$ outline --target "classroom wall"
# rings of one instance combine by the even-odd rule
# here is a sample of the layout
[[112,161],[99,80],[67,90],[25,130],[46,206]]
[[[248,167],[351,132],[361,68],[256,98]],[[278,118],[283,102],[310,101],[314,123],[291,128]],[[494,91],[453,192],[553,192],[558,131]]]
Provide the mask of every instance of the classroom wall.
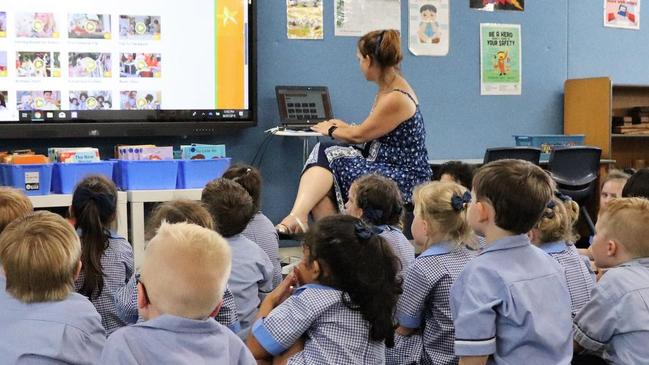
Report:
[[646,16],[649,12],[646,1],[642,3],[640,10],[640,30],[632,30],[603,27],[603,1],[580,1],[574,0],[569,3],[568,47],[569,51],[568,64],[568,74],[570,78],[581,78],[599,76],[609,76],[615,84],[637,84],[645,85],[649,84],[649,71],[648,67],[649,51],[649,30]]
[[[468,1],[452,0],[450,51],[447,57],[414,57],[404,48],[403,72],[418,94],[428,133],[427,144],[430,159],[465,158],[480,158],[486,147],[514,145],[512,134],[562,133],[562,89],[565,78],[611,74],[616,82],[649,82],[649,72],[639,73],[647,56],[647,49],[639,50],[636,41],[646,45],[647,31],[604,30],[601,19],[602,1],[555,0],[551,2],[527,1],[525,12],[482,12],[468,9]],[[302,142],[296,138],[269,137],[263,132],[278,123],[274,87],[280,84],[327,85],[330,89],[334,113],[338,117],[351,122],[361,122],[369,111],[377,88],[365,81],[359,70],[355,55],[356,38],[333,37],[333,0],[324,0],[325,39],[321,41],[309,40],[287,40],[286,33],[285,3],[281,0],[258,1],[258,89],[259,123],[257,127],[208,138],[111,139],[79,140],[0,141],[0,148],[10,148],[57,145],[98,145],[106,156],[114,144],[146,142],[177,145],[192,141],[227,144],[229,154],[234,160],[250,162],[266,138],[270,138],[260,166],[264,177],[263,210],[274,222],[278,222],[290,209],[297,188],[301,166]],[[479,96],[479,24],[484,22],[522,24],[523,90],[521,96]],[[407,31],[407,0],[402,2],[402,33]],[[597,50],[610,49],[606,55]]]

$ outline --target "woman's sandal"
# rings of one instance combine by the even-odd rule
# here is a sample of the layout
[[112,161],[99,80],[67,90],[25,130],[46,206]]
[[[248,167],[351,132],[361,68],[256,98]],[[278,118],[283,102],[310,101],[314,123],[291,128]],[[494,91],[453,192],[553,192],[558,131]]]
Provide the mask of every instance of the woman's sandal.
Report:
[[292,239],[299,238],[304,235],[304,234],[308,228],[307,225],[302,222],[297,216],[292,213],[289,213],[289,216],[293,218],[297,224],[300,230],[292,231],[291,232],[290,227],[283,223],[280,223],[275,226],[277,232],[280,238],[285,238]]

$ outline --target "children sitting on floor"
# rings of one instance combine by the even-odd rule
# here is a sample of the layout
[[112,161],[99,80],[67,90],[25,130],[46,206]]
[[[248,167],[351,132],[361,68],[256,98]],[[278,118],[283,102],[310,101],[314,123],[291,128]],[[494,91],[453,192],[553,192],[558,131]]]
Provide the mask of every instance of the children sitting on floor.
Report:
[[359,219],[344,215],[333,215],[317,221],[306,234],[303,249],[304,256],[296,271],[287,277],[263,302],[247,343],[256,359],[265,360],[275,357],[273,364],[342,364],[369,365],[385,363],[385,346],[391,347],[394,341],[393,314],[398,296],[401,292],[401,285],[397,275],[399,268],[398,260],[387,242]]
[[400,261],[403,273],[406,273],[413,261],[415,256],[414,248],[402,232],[399,227],[403,209],[403,204],[399,188],[395,182],[376,173],[359,177],[350,187],[348,195],[348,200],[345,206],[346,213],[363,220],[367,223],[375,226],[382,231],[380,235],[390,244]]
[[101,323],[101,318],[92,304],[83,296],[74,292],[74,282],[81,268],[81,248],[79,239],[72,226],[60,216],[49,212],[36,212],[28,215],[21,215],[6,227],[0,236],[0,329],[0,362],[4,364],[42,364],[46,363],[85,364],[97,364],[105,341],[105,333]]
[[118,330],[109,337],[101,357],[101,363],[106,365],[121,364],[256,364],[243,342],[228,329],[210,318],[217,313],[222,302],[222,297],[231,267],[230,250],[226,241],[214,231],[190,223],[162,224],[156,235],[148,244],[138,279],[138,310],[145,321]]
[[133,274],[134,270],[133,250],[129,242],[124,238],[117,235],[111,228],[116,216],[117,191],[114,183],[103,176],[97,175],[84,178],[77,186],[74,191],[70,208],[70,214],[81,240],[82,252],[81,259],[82,265],[81,274],[75,282],[75,288],[77,292],[89,298],[95,306],[102,317],[102,323],[108,336],[118,328],[127,324],[118,316],[114,296],[117,289],[125,285]]
[[252,198],[240,184],[228,179],[221,178],[209,182],[202,191],[201,199],[213,219],[216,231],[226,238],[232,251],[232,270],[228,285],[234,296],[241,325],[240,338],[245,338],[255,318],[259,304],[266,294],[272,290],[272,277],[273,267],[266,253],[256,244],[241,234],[256,212]]
[[[153,211],[147,223],[146,236],[147,240],[151,240],[155,235],[162,222],[173,223],[185,222],[195,224],[205,228],[212,229],[214,225],[212,218],[209,213],[199,202],[188,200],[175,200],[159,204]],[[126,285],[118,289],[115,294],[118,313],[123,320],[130,324],[136,323],[138,319],[136,279],[135,273]],[[236,304],[232,293],[226,285],[223,299],[223,303],[218,313],[215,317],[216,321],[229,328],[235,333],[238,333],[240,326],[236,309]]]
[[412,228],[415,244],[422,250],[407,274],[404,284],[404,291],[398,302],[396,316],[399,326],[396,331],[396,346],[387,350],[387,364],[457,364],[457,358],[453,352],[454,330],[449,301],[451,286],[467,263],[472,259],[475,253],[466,249],[465,244],[473,236],[466,220],[466,209],[470,199],[470,193],[457,183],[436,181],[416,187],[413,193],[413,199],[415,207]]
[[[585,351],[603,358],[608,364],[646,364],[649,357],[649,246],[647,239],[649,235],[649,201],[641,198],[612,199],[599,217],[596,226],[596,234],[590,247],[596,265],[601,268],[608,268],[594,288],[591,300],[578,313],[574,320],[575,348],[577,352]],[[592,364],[594,360],[588,360],[585,364]]]
[[528,363],[561,365],[570,363],[572,357],[571,326],[571,305],[563,268],[551,257],[530,243],[527,233],[538,222],[553,194],[552,184],[549,175],[537,166],[525,161],[505,159],[492,162],[480,168],[473,179],[473,195],[468,211],[468,221],[472,228],[485,237],[486,245],[478,255],[468,263],[451,288],[451,306],[455,329],[455,354],[460,357],[460,363],[485,364],[491,356],[493,363],[522,364]]
[[529,233],[531,242],[554,258],[563,268],[570,295],[573,317],[590,299],[590,294],[595,283],[595,279],[584,262],[574,245],[576,238],[573,227],[579,216],[579,205],[569,197],[555,191],[555,196],[547,205],[540,220]]
[[260,246],[268,256],[273,266],[273,287],[277,286],[282,280],[282,273],[279,256],[279,239],[277,231],[271,221],[261,212],[261,196],[262,178],[259,170],[252,166],[240,164],[235,164],[224,173],[223,178],[232,180],[240,184],[249,193],[252,198],[254,207],[256,213],[241,234]]

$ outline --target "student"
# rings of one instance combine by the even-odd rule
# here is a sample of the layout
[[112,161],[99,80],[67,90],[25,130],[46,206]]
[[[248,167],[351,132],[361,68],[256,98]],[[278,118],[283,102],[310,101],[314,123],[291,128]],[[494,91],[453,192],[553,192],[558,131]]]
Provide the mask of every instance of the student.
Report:
[[382,231],[380,234],[390,245],[399,259],[402,268],[401,272],[406,273],[413,261],[415,256],[414,248],[399,228],[403,205],[399,188],[395,182],[383,176],[375,174],[369,174],[361,177],[352,183],[348,194],[349,198],[345,206],[346,213],[355,217],[363,219],[366,223],[374,225]]
[[437,180],[447,182],[455,182],[463,186],[470,191],[472,188],[472,182],[474,170],[473,166],[464,163],[460,161],[449,161],[439,166],[435,173],[434,180]]
[[[176,200],[165,202],[158,205],[151,214],[147,225],[146,234],[147,241],[150,241],[155,235],[162,222],[173,223],[188,222],[209,229],[213,229],[213,221],[208,211],[198,202],[190,200]],[[138,320],[136,274],[131,277],[126,285],[118,289],[115,294],[116,300],[116,305],[119,316],[126,322],[130,324],[136,323]],[[225,291],[223,297],[223,303],[218,313],[215,318],[216,321],[229,328],[236,334],[240,329],[240,324],[237,314],[236,305],[233,294],[226,285]]]
[[96,175],[84,178],[77,186],[73,194],[70,214],[81,240],[82,250],[81,260],[82,264],[81,274],[75,282],[75,288],[77,292],[89,298],[95,306],[102,317],[102,323],[108,335],[118,328],[127,324],[118,315],[114,299],[114,295],[117,289],[125,285],[134,272],[133,252],[130,243],[124,238],[117,235],[110,228],[116,218],[116,208],[117,192],[114,183],[103,176]]
[[595,282],[594,277],[589,270],[584,261],[573,244],[576,240],[573,226],[579,216],[579,205],[567,196],[555,191],[555,197],[550,201],[545,209],[541,218],[529,234],[531,242],[554,258],[563,268],[570,296],[573,317],[590,299],[590,294]]
[[[398,260],[385,240],[357,218],[343,215],[336,215],[320,219],[306,234],[303,249],[304,256],[296,271],[290,274],[263,302],[247,343],[256,359],[261,360],[276,356],[274,363],[309,364],[382,364],[385,360],[385,346],[393,346],[393,313],[401,287],[397,274],[399,267]],[[299,284],[303,285],[293,291],[292,286]]]
[[106,339],[100,316],[88,300],[74,291],[74,279],[79,275],[81,250],[79,240],[72,226],[61,217],[53,213],[42,211],[19,217],[9,224],[0,236],[0,327],[2,331],[0,342],[0,362],[4,364],[43,364],[47,363],[84,364],[97,364]]
[[262,178],[259,170],[249,165],[237,164],[232,166],[224,173],[223,177],[234,181],[240,184],[249,193],[252,198],[255,211],[255,214],[241,234],[261,247],[268,256],[273,266],[273,287],[276,287],[282,280],[282,273],[279,256],[279,239],[278,234],[273,224],[261,211],[261,196]]
[[644,168],[639,170],[630,177],[627,181],[622,191],[622,197],[639,197],[649,199],[649,168]]
[[630,176],[627,174],[619,170],[610,170],[603,182],[600,195],[600,199],[599,210],[603,210],[611,199],[618,198],[622,196],[622,192],[625,185]]
[[413,198],[415,205],[412,229],[415,244],[424,251],[417,258],[407,274],[404,284],[404,292],[398,302],[396,316],[399,326],[396,331],[396,345],[394,349],[388,349],[388,364],[457,364],[458,360],[453,351],[454,330],[449,301],[450,287],[465,266],[473,256],[472,252],[466,249],[465,244],[473,235],[466,220],[466,207],[470,199],[470,193],[459,184],[448,182],[432,182],[417,187],[413,193]]
[[221,178],[209,182],[202,191],[201,199],[214,221],[216,231],[226,238],[232,251],[232,271],[228,283],[229,287],[235,298],[237,312],[241,325],[240,337],[244,340],[257,314],[257,309],[264,296],[272,290],[272,276],[273,266],[265,252],[257,245],[241,234],[254,215],[255,210],[252,198],[241,185],[231,180]]
[[138,310],[145,321],[120,329],[110,336],[102,353],[101,364],[256,364],[243,342],[228,329],[212,319],[219,309],[231,266],[230,250],[226,241],[214,231],[189,223],[169,224],[165,222],[160,227],[155,237],[148,244],[138,280]]
[[609,268],[599,281],[592,292],[592,299],[581,310],[574,319],[574,328],[575,350],[579,351],[583,349],[600,356],[609,364],[646,364],[649,357],[649,309],[646,302],[649,297],[649,245],[646,240],[649,235],[649,200],[638,198],[613,199],[600,215],[596,225],[596,235],[590,248],[597,267]]
[[4,230],[6,226],[14,220],[33,212],[33,207],[31,201],[21,190],[9,187],[0,187],[0,234]]
[[455,354],[460,357],[460,364],[486,364],[490,357],[489,364],[523,364],[532,360],[537,364],[569,364],[572,356],[570,298],[562,267],[551,257],[531,244],[526,234],[538,221],[552,196],[552,184],[549,176],[538,167],[526,161],[505,159],[492,162],[479,169],[473,181],[473,197],[468,210],[468,220],[471,227],[486,238],[486,245],[479,255],[469,262],[451,288],[451,306],[455,329]]

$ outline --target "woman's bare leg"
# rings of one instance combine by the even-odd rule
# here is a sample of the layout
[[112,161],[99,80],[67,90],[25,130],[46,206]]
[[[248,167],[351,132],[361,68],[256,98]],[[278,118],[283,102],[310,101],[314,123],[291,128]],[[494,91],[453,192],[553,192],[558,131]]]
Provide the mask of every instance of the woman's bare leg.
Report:
[[311,211],[311,215],[314,221],[317,221],[325,217],[338,213],[338,209],[336,204],[332,200],[328,193],[321,201],[317,203],[315,207]]
[[328,170],[319,166],[313,166],[305,171],[301,177],[297,193],[293,207],[291,211],[292,216],[285,217],[280,224],[286,226],[290,232],[299,232],[300,228],[296,220],[297,217],[303,224],[307,224],[309,214],[320,201],[326,196],[333,185],[333,174]]

